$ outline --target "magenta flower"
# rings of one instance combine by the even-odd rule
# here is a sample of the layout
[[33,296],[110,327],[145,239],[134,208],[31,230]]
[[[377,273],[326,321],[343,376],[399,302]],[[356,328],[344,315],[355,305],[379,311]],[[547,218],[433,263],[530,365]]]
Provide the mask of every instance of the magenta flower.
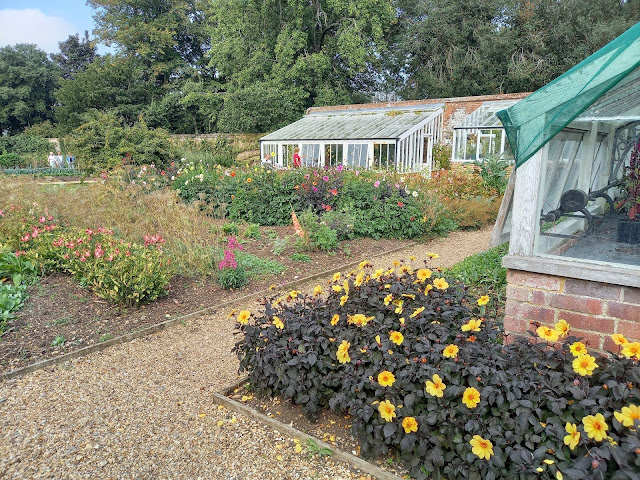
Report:
[[380,184],[380,181],[379,180],[375,182],[374,185],[375,188],[378,188]]
[[329,181],[329,177],[325,175],[324,177],[323,175],[323,180],[324,182],[328,182]]

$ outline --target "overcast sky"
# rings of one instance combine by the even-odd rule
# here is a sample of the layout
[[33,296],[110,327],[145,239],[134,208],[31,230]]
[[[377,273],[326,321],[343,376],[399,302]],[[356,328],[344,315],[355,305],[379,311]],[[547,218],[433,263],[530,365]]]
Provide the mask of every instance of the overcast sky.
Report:
[[[90,37],[94,24],[92,17],[93,9],[86,5],[84,0],[0,0],[0,47],[22,43],[32,43],[48,53],[58,52],[58,43],[77,33],[83,36],[85,30],[89,31]],[[105,50],[101,47],[100,52]]]

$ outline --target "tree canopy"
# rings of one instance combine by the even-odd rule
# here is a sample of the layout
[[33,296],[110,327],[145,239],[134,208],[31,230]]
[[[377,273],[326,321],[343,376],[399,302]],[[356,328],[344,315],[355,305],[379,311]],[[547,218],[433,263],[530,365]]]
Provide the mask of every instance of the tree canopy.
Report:
[[[49,120],[57,123],[64,133],[79,126],[89,111],[109,112],[130,126],[142,119],[149,128],[160,127],[175,133],[196,133],[222,131],[267,132],[299,118],[309,106],[365,102],[385,98],[414,99],[532,91],[543,86],[626,30],[640,18],[640,2],[627,0],[315,0],[87,0],[95,10],[95,38],[75,34],[59,44],[60,52],[51,55],[52,62],[34,46],[20,45],[0,49],[0,128],[14,134],[33,124]],[[95,53],[97,42],[112,46],[115,53],[100,57]]]
[[53,118],[52,106],[54,102],[53,92],[57,76],[55,67],[45,52],[30,44],[20,44],[13,46],[0,47],[0,135],[4,132],[17,133],[29,126]]
[[89,39],[88,31],[85,30],[83,38],[81,40],[78,34],[70,35],[67,40],[59,43],[59,53],[51,54],[50,56],[53,62],[58,66],[60,74],[64,79],[74,78],[75,74],[86,69],[93,61],[97,55],[97,48],[94,42]]

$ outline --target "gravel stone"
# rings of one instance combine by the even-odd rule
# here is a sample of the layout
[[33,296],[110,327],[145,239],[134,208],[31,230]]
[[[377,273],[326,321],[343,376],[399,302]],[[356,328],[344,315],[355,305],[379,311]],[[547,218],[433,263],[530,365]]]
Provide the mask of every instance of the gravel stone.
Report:
[[[211,394],[237,381],[237,358],[230,352],[235,342],[234,319],[227,318],[230,308],[142,338],[53,367],[43,369],[0,385],[0,479],[132,479],[226,479],[231,480],[264,479],[371,480],[368,476],[328,457],[309,458],[305,453],[296,454],[292,440],[258,422],[214,404]],[[388,257],[370,259],[379,268],[391,266],[392,260],[416,256],[415,266],[431,250],[440,256],[428,265],[447,267],[468,255],[487,249],[491,228],[472,232],[454,232],[447,238],[416,246]],[[257,310],[255,302],[236,307]]]

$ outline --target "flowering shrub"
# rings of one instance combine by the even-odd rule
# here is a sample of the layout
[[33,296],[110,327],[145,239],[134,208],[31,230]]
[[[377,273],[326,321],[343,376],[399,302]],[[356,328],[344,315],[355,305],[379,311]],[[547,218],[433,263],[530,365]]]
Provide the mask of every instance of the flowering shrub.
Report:
[[354,436],[360,440],[364,456],[397,453],[414,478],[533,479],[637,478],[640,467],[640,389],[640,343],[622,345],[620,355],[590,355],[562,320],[554,327],[503,344],[503,331],[485,312],[488,296],[470,298],[462,285],[451,286],[440,272],[399,264],[375,271],[365,262],[346,279],[337,274],[328,285],[317,285],[312,296],[293,291],[278,298],[264,299],[264,313],[239,312],[238,321],[243,337],[234,348],[240,359],[240,370],[248,372],[252,386],[259,392],[292,399],[313,416],[323,407],[351,414]]
[[[405,183],[395,180],[393,174],[386,178],[373,173],[363,174],[338,168],[315,170],[274,171],[260,168],[241,171],[236,169],[210,168],[203,164],[187,163],[179,170],[173,184],[185,201],[203,201],[214,215],[266,225],[286,225],[290,223],[290,210],[301,211],[308,209],[321,216],[328,214],[332,224],[339,223],[341,228],[336,228],[339,237],[347,238],[354,236],[413,238],[424,234],[428,225],[419,203],[419,192],[408,190]],[[349,212],[348,228],[335,216],[336,212]]]
[[248,281],[248,277],[245,269],[239,266],[236,260],[234,250],[242,250],[242,246],[240,245],[235,237],[229,236],[227,243],[227,247],[224,251],[224,256],[218,265],[218,281],[222,288],[229,289],[243,287]]
[[55,223],[53,216],[46,214],[39,217],[32,216],[22,217],[22,231],[19,235],[19,245],[15,255],[23,256],[41,269],[43,273],[58,272],[70,273],[83,285],[89,287],[100,297],[128,306],[137,306],[166,294],[172,271],[168,260],[162,250],[163,238],[159,235],[144,235],[144,246],[124,242],[115,237],[112,230],[101,227],[83,230],[61,227]]

